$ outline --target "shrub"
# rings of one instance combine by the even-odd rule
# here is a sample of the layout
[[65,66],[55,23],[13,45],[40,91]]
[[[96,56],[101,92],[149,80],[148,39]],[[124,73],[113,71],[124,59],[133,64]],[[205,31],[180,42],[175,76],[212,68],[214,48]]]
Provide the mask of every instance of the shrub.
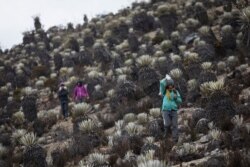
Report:
[[1,144],[3,143],[0,143],[0,158],[1,158],[6,155],[7,151],[7,148],[6,147]]
[[174,63],[178,63],[182,61],[180,60],[182,60],[180,56],[175,54],[172,54],[170,57],[172,62]]
[[209,21],[206,8],[205,8],[201,2],[197,2],[195,5],[195,15],[196,17],[202,25],[207,24],[208,24]]
[[151,66],[153,62],[152,63],[153,59],[153,58],[148,55],[144,55],[140,57],[139,57],[136,61],[139,66],[139,67],[150,66]]
[[144,126],[138,125],[134,124],[136,123],[130,122],[129,122],[127,126],[125,128],[129,135],[133,136],[137,135],[141,135],[142,131],[144,130],[143,127]]
[[133,122],[136,120],[136,117],[134,113],[130,113],[126,114],[123,118],[123,119],[126,123]]
[[55,111],[56,110],[49,110],[47,111],[42,111],[38,112],[37,116],[39,120],[41,120],[46,126],[46,127],[50,128],[51,127],[55,124],[56,124],[57,121],[59,117],[60,113]]
[[188,18],[185,22],[186,27],[191,30],[195,30],[199,25],[200,24],[198,20],[192,18]]
[[94,121],[90,119],[83,121],[79,123],[79,130],[83,133],[91,133],[96,131],[98,127],[97,123]]
[[36,88],[40,89],[44,87],[44,81],[42,80],[38,80],[38,82],[37,80],[35,84]]
[[[193,157],[195,157],[195,156],[197,153],[197,148],[193,145],[189,143],[185,143],[177,150],[176,151],[176,152],[179,158],[184,161],[188,161],[192,160]],[[192,154],[193,156],[191,156]]]
[[171,33],[171,41],[175,43],[175,44],[179,44],[178,43],[180,39],[180,33],[177,31],[175,31]]
[[77,40],[75,38],[71,37],[68,41],[66,45],[66,47],[74,51],[79,52],[80,49],[79,44]]
[[45,130],[46,126],[47,126],[45,122],[41,121],[40,119],[36,119],[33,124],[33,126],[32,126],[34,131],[37,135],[37,136],[41,137],[45,132]]
[[227,59],[227,63],[228,67],[231,67],[229,68],[234,69],[238,64],[238,58],[234,56],[229,56]]
[[53,58],[55,66],[55,70],[58,70],[56,71],[60,70],[60,69],[63,65],[63,60],[61,54],[58,53],[54,55],[54,60]]
[[132,52],[136,52],[140,49],[139,48],[140,43],[137,37],[134,33],[130,33],[128,37],[128,41],[129,47]]
[[227,25],[223,26],[221,30],[222,32],[222,46],[226,49],[235,49],[236,47],[236,39],[233,34],[233,30],[232,32],[233,29],[231,25]]
[[[88,154],[87,160],[87,164],[91,166],[103,166],[108,165],[107,158],[108,157],[100,153],[93,153],[89,155]],[[82,162],[81,160],[80,164]]]
[[243,116],[241,115],[242,116],[236,115],[231,119],[233,120],[231,120],[233,124],[234,124],[236,128],[239,128],[243,126]]
[[169,35],[176,29],[178,17],[176,12],[177,8],[177,5],[173,4],[166,3],[166,4],[158,6],[157,11],[158,12],[156,12],[164,31],[167,36],[171,36]]
[[65,166],[65,165],[67,161],[70,157],[68,149],[57,149],[51,152],[51,156],[53,161],[53,166],[60,167]]
[[206,82],[200,85],[200,89],[204,96],[208,97],[210,95],[215,92],[219,91],[223,91],[225,89],[224,85],[224,81],[222,80],[217,81],[216,82],[214,81]]
[[154,151],[154,154],[156,157],[159,152],[159,148],[158,146],[154,144],[154,137],[147,137],[146,140],[145,144],[142,146],[141,150],[141,154],[145,155],[146,154],[150,151]]
[[133,82],[129,81],[125,80],[127,81],[120,82],[117,86],[115,90],[116,98],[118,100],[122,100],[123,98],[127,98],[128,100],[132,99],[131,100],[136,98],[136,86]]
[[231,119],[236,113],[235,107],[230,96],[223,91],[221,91],[221,87],[220,84],[213,84],[212,88],[211,86],[210,88],[212,92],[213,93],[209,96],[208,101],[205,108],[206,112],[206,114],[205,114],[207,119],[214,122],[219,128],[226,129],[231,128]]
[[221,71],[225,71],[226,70],[226,66],[227,66],[225,62],[223,61],[219,61],[217,64],[217,68],[219,72]]
[[145,162],[139,164],[138,167],[166,167],[165,163],[158,160],[149,160]]
[[163,4],[165,5],[160,5],[157,7],[157,11],[156,11],[158,16],[165,15],[173,13],[175,13],[177,9],[177,6],[174,4]]
[[195,90],[197,88],[198,84],[196,80],[197,79],[193,79],[191,80],[190,80],[186,83],[188,84],[187,87],[189,92]]
[[134,31],[135,30],[140,31],[146,33],[151,31],[155,29],[156,28],[155,23],[154,17],[152,16],[147,15],[145,12],[140,12],[142,13],[139,13],[133,16],[132,21]]
[[242,14],[240,19],[242,23],[242,27],[243,39],[242,38],[243,43],[245,46],[249,46],[250,42],[250,20],[249,22],[250,18],[250,7],[246,7],[248,8],[244,8],[242,11]]
[[213,61],[216,55],[215,53],[215,49],[213,45],[205,43],[204,44],[204,40],[203,42],[198,42],[198,43],[195,47],[195,52],[198,53],[199,56],[201,61]]
[[115,128],[118,132],[118,130],[122,130],[123,129],[125,125],[125,121],[123,120],[119,120],[115,122]]
[[39,167],[43,167],[47,166],[46,158],[46,154],[45,150],[40,146],[38,145],[34,145],[32,146],[26,147],[25,151],[23,155],[23,162],[24,166],[29,167],[35,167],[33,166]]
[[35,18],[34,16],[34,26],[36,30],[38,30],[42,28],[41,24],[40,19],[37,15]]
[[25,117],[23,112],[21,111],[17,111],[19,112],[14,113],[12,117],[12,119],[15,124],[20,125],[24,123],[25,121]]
[[90,107],[92,106],[86,103],[77,103],[79,104],[75,104],[73,108],[73,112],[72,115],[73,119],[75,119],[79,117],[85,117],[90,110],[93,109]]
[[33,78],[39,78],[41,76],[46,76],[46,78],[49,74],[49,70],[48,67],[47,67],[43,65],[39,65],[41,66],[37,66],[33,67],[32,72],[32,74],[31,74]]
[[159,76],[157,72],[153,69],[149,67],[143,67],[141,68],[140,69],[138,75],[139,75],[138,82],[140,86],[144,91],[146,93],[150,95],[157,95],[158,93],[158,87],[155,85],[158,85],[159,80]]
[[150,115],[154,118],[158,118],[162,115],[161,114],[160,108],[151,108],[150,111]]
[[24,129],[19,129],[15,130],[12,134],[11,139],[12,137],[12,143],[15,145],[17,145],[20,141],[21,138],[26,135],[27,131]]
[[75,134],[73,139],[72,148],[73,154],[72,156],[80,155],[85,156],[87,156],[91,150],[95,147],[99,146],[100,144],[100,137],[98,135],[94,134]]
[[210,62],[203,62],[201,65],[202,69],[205,71],[210,71],[212,67],[212,63]]
[[45,87],[49,87],[51,91],[57,92],[58,88],[58,86],[59,82],[57,78],[50,78],[46,80],[44,84]]
[[178,69],[174,69],[170,71],[170,75],[176,80],[178,80],[182,77],[182,73],[183,74],[181,70],[177,68]]
[[26,119],[31,122],[32,121],[34,121],[37,117],[37,106],[36,102],[37,98],[35,95],[25,95],[21,103],[22,109],[23,107],[23,112],[25,116]]
[[213,140],[219,141],[221,139],[222,133],[219,129],[212,129],[212,131],[211,129],[209,133]]
[[94,59],[99,62],[103,63],[107,63],[111,61],[111,54],[107,48],[102,44],[98,43],[100,44],[96,43],[94,46]]
[[141,113],[137,115],[137,120],[139,124],[146,124],[148,121],[148,115],[145,113]]
[[0,94],[0,107],[2,108],[7,104],[9,93],[8,95],[7,91],[2,91],[1,89]]
[[25,146],[27,147],[31,147],[37,144],[37,139],[36,135],[32,132],[33,133],[28,133],[21,137],[20,139],[20,143]]
[[162,50],[165,52],[168,52],[172,50],[172,41],[168,40],[163,40],[165,41],[162,41],[160,45]]

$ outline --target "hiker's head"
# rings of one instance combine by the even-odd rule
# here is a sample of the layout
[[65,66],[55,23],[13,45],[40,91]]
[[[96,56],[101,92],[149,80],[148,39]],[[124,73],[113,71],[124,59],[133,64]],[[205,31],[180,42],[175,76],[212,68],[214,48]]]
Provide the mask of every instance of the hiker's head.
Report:
[[60,83],[60,87],[64,87],[66,85],[64,83]]
[[174,89],[174,81],[171,79],[167,81],[167,83],[166,88],[169,89]]
[[83,82],[82,81],[78,81],[77,85],[80,86],[84,85],[83,84]]

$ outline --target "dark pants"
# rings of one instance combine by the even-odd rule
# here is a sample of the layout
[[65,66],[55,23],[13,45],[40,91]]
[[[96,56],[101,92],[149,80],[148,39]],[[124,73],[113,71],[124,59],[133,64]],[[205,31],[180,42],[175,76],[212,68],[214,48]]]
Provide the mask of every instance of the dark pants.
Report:
[[169,111],[162,111],[163,121],[164,121],[165,135],[167,135],[170,129],[170,128],[172,124],[172,135],[174,140],[178,140],[178,126],[177,111],[173,110]]
[[78,98],[79,99],[75,102],[77,103],[81,103],[86,102],[86,98],[85,97],[82,97]]
[[68,101],[61,101],[61,107],[64,118],[68,117]]

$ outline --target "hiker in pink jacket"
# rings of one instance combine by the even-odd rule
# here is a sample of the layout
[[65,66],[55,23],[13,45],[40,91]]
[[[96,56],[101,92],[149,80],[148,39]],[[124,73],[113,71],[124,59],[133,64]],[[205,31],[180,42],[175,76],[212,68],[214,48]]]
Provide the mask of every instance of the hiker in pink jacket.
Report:
[[87,99],[89,99],[89,95],[86,87],[84,86],[82,81],[79,81],[74,89],[74,100],[79,103],[80,101],[80,103]]

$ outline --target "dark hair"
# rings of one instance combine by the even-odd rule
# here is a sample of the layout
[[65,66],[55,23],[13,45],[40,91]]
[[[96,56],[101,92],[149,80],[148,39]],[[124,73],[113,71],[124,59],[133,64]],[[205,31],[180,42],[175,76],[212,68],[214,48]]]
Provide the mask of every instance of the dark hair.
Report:
[[166,89],[169,89],[170,86],[175,87],[174,84],[168,84],[167,86],[166,84]]
[[83,85],[83,81],[78,81],[77,85],[82,86]]

